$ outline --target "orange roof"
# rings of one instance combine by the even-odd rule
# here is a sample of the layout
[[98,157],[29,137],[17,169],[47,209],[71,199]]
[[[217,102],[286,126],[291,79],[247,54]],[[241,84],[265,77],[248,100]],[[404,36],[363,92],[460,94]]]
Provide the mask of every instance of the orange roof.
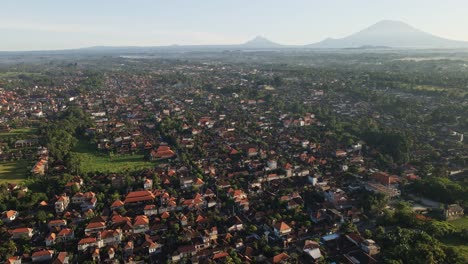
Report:
[[280,231],[285,231],[291,229],[291,227],[284,222],[282,220],[282,222],[275,224],[275,228]]
[[288,256],[285,252],[281,253],[273,257],[273,261],[271,262],[276,263],[280,263],[288,259],[289,259],[289,254]]
[[115,201],[114,201],[111,206],[112,207],[120,207],[124,206],[124,203],[119,199]]
[[13,263],[15,263],[17,261],[21,261],[21,257],[19,256],[13,256],[9,258],[8,259],[6,263],[8,264]]
[[197,220],[196,218],[196,222],[201,222],[205,221],[205,217],[201,216],[203,215],[198,215]]
[[238,151],[237,150],[233,148],[230,153],[232,155],[238,154]]
[[220,259],[225,257],[229,255],[227,252],[220,252],[213,255],[213,260]]
[[66,220],[60,219],[56,220],[53,220],[49,221],[48,225],[58,225],[62,224],[66,225]]
[[120,231],[120,229],[116,229],[118,230],[105,230],[101,232],[101,236],[103,239],[116,236],[119,235]]
[[150,204],[152,205],[146,205],[144,208],[144,210],[152,210],[156,208],[156,205]]
[[155,199],[155,195],[152,192],[148,191],[136,191],[128,193],[124,202],[124,203],[128,203],[146,201]]
[[135,217],[134,225],[147,225],[149,224],[149,220],[147,216],[145,215],[140,215]]
[[66,252],[60,252],[57,257],[55,261],[53,262],[54,264],[57,263],[64,263],[68,253]]
[[33,230],[30,228],[17,228],[10,231],[13,233],[28,233]]
[[72,234],[73,234],[73,230],[68,228],[65,228],[61,230],[58,234],[59,237],[64,236],[68,236]]
[[47,240],[55,240],[56,238],[56,234],[55,233],[51,233],[46,239]]
[[54,253],[54,251],[52,250],[40,250],[42,251],[38,251],[32,254],[33,257],[36,257],[48,255],[53,255]]
[[157,151],[166,151],[170,150],[170,147],[168,146],[162,145],[158,147]]
[[199,185],[204,184],[203,180],[199,178],[198,177],[195,183],[197,185]]
[[129,221],[132,220],[128,217],[124,217],[120,215],[114,215],[111,220],[112,220],[113,223],[116,223]]
[[96,242],[96,238],[94,237],[87,237],[89,238],[84,238],[79,241],[78,243],[79,245],[86,244],[94,243]]
[[94,223],[89,223],[86,227],[86,229],[88,229],[101,228],[106,226],[104,222],[92,222]]
[[164,212],[161,216],[161,218],[166,219],[170,217],[170,213],[166,211],[167,212]]
[[17,211],[13,210],[10,210],[6,212],[6,217],[9,218],[10,218],[17,214]]

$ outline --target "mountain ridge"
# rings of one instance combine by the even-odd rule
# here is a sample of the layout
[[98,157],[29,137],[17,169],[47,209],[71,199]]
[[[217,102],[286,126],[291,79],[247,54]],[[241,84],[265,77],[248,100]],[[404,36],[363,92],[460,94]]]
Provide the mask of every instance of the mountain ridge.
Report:
[[306,45],[307,47],[316,48],[354,48],[362,46],[383,46],[395,48],[464,48],[468,47],[468,42],[448,39],[437,36],[423,31],[401,21],[391,20],[382,20],[353,34],[340,38],[328,38],[317,43]]
[[[259,35],[243,43],[237,44],[211,45],[179,45],[175,44],[171,45],[155,46],[110,46],[102,45],[80,48],[61,50],[49,50],[44,52],[125,52],[129,53],[146,52],[151,52],[161,50],[188,51],[193,50],[208,50],[212,49],[219,50],[256,49],[260,50],[285,49],[341,49],[390,48],[397,48],[436,49],[468,48],[468,41],[461,41],[444,38],[431,34],[416,28],[404,22],[395,20],[382,20],[378,22],[352,34],[339,38],[327,38],[323,40],[312,44],[300,45],[285,45],[272,41],[264,36]],[[0,51],[1,53],[22,52],[20,51]],[[23,52],[40,52],[39,50],[21,51]]]

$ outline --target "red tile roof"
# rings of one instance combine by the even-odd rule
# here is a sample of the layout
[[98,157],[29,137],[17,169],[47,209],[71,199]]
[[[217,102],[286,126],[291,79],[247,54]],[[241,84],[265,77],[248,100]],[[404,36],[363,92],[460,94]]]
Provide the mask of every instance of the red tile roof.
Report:
[[155,199],[155,195],[152,192],[148,191],[136,191],[128,193],[124,202],[125,203],[129,203],[147,201],[153,200]]

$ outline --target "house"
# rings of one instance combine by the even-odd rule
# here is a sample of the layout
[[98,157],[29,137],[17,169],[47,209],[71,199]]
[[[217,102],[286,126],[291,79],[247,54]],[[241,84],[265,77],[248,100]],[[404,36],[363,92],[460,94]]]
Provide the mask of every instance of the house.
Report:
[[347,152],[343,150],[336,150],[334,154],[335,157],[338,158],[342,158],[347,156]]
[[196,254],[197,251],[194,245],[189,245],[185,246],[179,246],[172,256],[172,261],[179,261],[182,259],[191,257]]
[[400,196],[401,195],[401,191],[395,187],[383,185],[379,183],[374,183],[368,182],[364,187],[369,191],[382,193],[391,198],[394,197]]
[[145,215],[138,215],[137,217],[136,215],[133,225],[133,233],[137,234],[140,233],[144,233],[149,230],[149,220],[147,216]]
[[396,184],[399,182],[399,177],[395,175],[388,175],[387,173],[383,172],[376,172],[372,174],[370,178],[374,181],[381,184],[385,186],[388,186]]
[[53,264],[69,264],[69,257],[67,252],[59,252],[59,254],[58,254],[56,259],[51,263]]
[[313,222],[317,224],[318,223],[327,220],[327,216],[326,209],[320,209],[313,211],[310,213],[310,217]]
[[35,231],[31,228],[18,228],[14,229],[9,231],[9,233],[13,236],[10,238],[14,239],[25,238],[31,238],[33,235],[33,231]]
[[124,207],[124,203],[119,199],[115,201],[111,204],[111,207],[110,205],[111,210],[116,210]]
[[67,208],[70,202],[70,201],[69,197],[65,195],[60,195],[55,203],[55,209],[57,213],[61,213],[65,211]]
[[243,230],[243,221],[237,216],[233,216],[229,218],[227,226],[228,226],[228,231],[230,232],[235,231],[239,231]]
[[33,253],[32,253],[31,257],[33,262],[44,262],[52,260],[52,258],[54,254],[54,250],[44,250],[37,251]]
[[57,219],[59,220],[52,220],[48,222],[48,226],[49,230],[53,230],[62,228],[67,226],[67,221],[62,219]]
[[125,200],[124,201],[125,204],[134,203],[139,203],[147,201],[152,201],[155,199],[155,195],[151,192],[147,190],[143,191],[137,191],[129,192],[127,195]]
[[18,215],[18,212],[14,210],[9,210],[2,213],[2,219],[1,217],[2,222],[7,223],[9,223],[15,220]]
[[212,260],[218,262],[224,262],[226,257],[230,255],[226,252],[218,252],[214,254],[213,255]]
[[46,237],[45,242],[46,246],[49,247],[55,244],[56,240],[56,235],[55,233],[51,233]]
[[247,152],[247,156],[249,157],[253,157],[258,155],[258,150],[255,148],[248,148]]
[[332,203],[335,207],[335,208],[340,209],[345,208],[350,206],[350,205],[346,192],[341,189],[338,188],[333,190],[328,190],[324,192],[324,196],[325,200]]
[[112,247],[110,247],[108,251],[108,256],[111,261],[114,257],[115,255],[115,249]]
[[374,240],[369,239],[365,239],[360,245],[362,250],[371,256],[373,256],[380,253],[380,247],[376,244]]
[[85,234],[89,235],[91,234],[100,232],[106,229],[106,224],[107,223],[98,221],[99,222],[92,222],[88,224],[85,228]]
[[56,243],[61,243],[73,240],[74,238],[74,232],[73,230],[68,228],[63,228],[65,229],[60,230],[56,237]]
[[283,252],[273,257],[271,261],[272,264],[284,264],[289,263],[290,256],[287,254]]
[[241,189],[235,190],[231,188],[228,191],[228,195],[232,198],[233,198],[236,204],[245,211],[248,211],[249,209],[249,201],[245,192],[242,190]]
[[134,246],[134,242],[133,241],[129,241],[125,244],[124,249],[124,255],[127,256],[133,255]]
[[82,211],[86,211],[90,209],[94,209],[96,205],[97,201],[97,199],[95,193],[91,192],[88,192],[84,193],[76,193],[72,198],[72,203],[80,206]]
[[456,204],[449,204],[451,205],[447,205],[444,210],[444,216],[446,220],[452,220],[460,218],[464,216],[464,210],[460,205]]
[[306,240],[303,247],[303,251],[305,255],[311,259],[313,263],[317,262],[322,256],[320,249],[319,243],[311,240]]
[[151,190],[153,186],[153,180],[151,179],[145,179],[144,184],[143,183],[144,190]]
[[104,245],[102,240],[97,240],[97,238],[93,237],[82,238],[78,243],[78,247],[77,245],[78,251],[83,251],[87,249],[89,247],[93,247],[102,248]]
[[277,236],[279,237],[288,235],[289,234],[292,232],[292,228],[284,222],[282,221],[277,223],[274,226],[274,231],[276,235]]
[[175,157],[176,155],[174,151],[168,146],[164,145],[160,145],[157,150],[152,150],[150,153],[150,158],[152,161],[157,160],[169,159]]
[[106,246],[117,244],[121,244],[120,243],[122,240],[122,230],[118,229],[114,230],[107,230],[103,231],[98,234],[98,238],[102,239],[103,240],[103,244]]
[[9,257],[5,263],[8,264],[21,264],[22,262],[22,257],[20,256],[11,256],[13,257]]
[[157,211],[156,205],[146,205],[144,208],[144,215],[146,216],[157,215],[158,213],[158,209]]
[[180,184],[181,188],[189,188],[193,186],[194,182],[192,178],[190,177],[181,177],[180,180]]

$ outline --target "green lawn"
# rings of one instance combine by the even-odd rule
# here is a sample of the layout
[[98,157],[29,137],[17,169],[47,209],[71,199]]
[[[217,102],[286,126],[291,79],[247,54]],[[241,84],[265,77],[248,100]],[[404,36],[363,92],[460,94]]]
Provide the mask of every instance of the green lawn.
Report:
[[23,181],[29,174],[29,172],[34,164],[28,161],[20,160],[21,161],[1,162],[0,163],[0,183],[19,183]]
[[448,221],[449,223],[453,225],[459,229],[468,228],[468,217],[463,217],[465,218],[455,219],[457,220]]
[[15,78],[21,75],[30,76],[39,76],[43,75],[41,73],[23,72],[16,72],[10,71],[8,72],[0,72],[0,78]]
[[12,129],[8,132],[4,132],[0,133],[0,140],[10,137],[18,137],[31,135],[37,132],[37,129],[33,128],[21,128],[17,129]]
[[80,169],[82,173],[95,172],[104,172],[115,173],[125,171],[135,171],[153,167],[156,164],[145,159],[144,154],[140,154],[130,155],[131,154],[123,155],[113,155],[112,158],[106,153],[97,151],[93,146],[84,141],[80,141],[74,149],[74,152],[79,154],[81,161]]
[[[463,255],[466,260],[468,260],[468,241],[465,240],[460,237],[452,235],[450,235],[440,239],[440,241],[446,245],[447,246],[455,248],[458,251]],[[460,230],[464,228],[468,228],[468,217],[464,217],[456,220],[449,221],[447,222],[453,225],[458,229]]]

